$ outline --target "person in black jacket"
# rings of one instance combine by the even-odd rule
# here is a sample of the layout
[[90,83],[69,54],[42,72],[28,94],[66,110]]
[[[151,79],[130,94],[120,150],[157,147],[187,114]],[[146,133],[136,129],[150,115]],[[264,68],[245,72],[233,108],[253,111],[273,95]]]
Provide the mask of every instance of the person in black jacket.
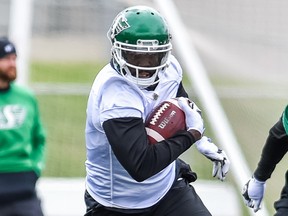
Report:
[[[276,166],[281,160],[288,150],[288,106],[286,106],[282,115],[276,123],[270,130],[265,144],[263,148],[261,158],[256,169],[253,174],[252,178],[244,185],[242,194],[243,193],[245,204],[249,207],[253,208],[256,213],[261,207],[261,203],[263,199],[264,194],[266,185],[266,181],[270,178]],[[288,170],[286,173],[286,182],[282,190],[280,199],[273,204],[276,210],[275,216],[288,216]]]

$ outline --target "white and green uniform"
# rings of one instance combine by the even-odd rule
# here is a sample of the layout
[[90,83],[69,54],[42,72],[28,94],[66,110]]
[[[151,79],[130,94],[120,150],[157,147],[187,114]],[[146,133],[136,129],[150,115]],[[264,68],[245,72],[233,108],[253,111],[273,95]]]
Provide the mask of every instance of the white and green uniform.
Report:
[[[171,55],[171,65],[163,71],[159,72],[160,81],[154,90],[141,89],[118,74],[110,64],[106,65],[100,72],[93,83],[88,102],[86,128],[86,143],[87,153],[86,168],[87,172],[86,183],[86,188],[90,195],[99,203],[105,206],[110,207],[126,209],[140,209],[149,207],[155,204],[164,197],[171,187],[175,179],[175,159],[182,153],[190,147],[193,143],[190,133],[185,131],[178,138],[151,146],[148,145],[143,126],[147,116],[157,105],[163,101],[177,96],[182,79],[182,71],[177,60]],[[119,127],[121,119],[123,122],[123,127]],[[117,121],[117,126],[113,127]]]

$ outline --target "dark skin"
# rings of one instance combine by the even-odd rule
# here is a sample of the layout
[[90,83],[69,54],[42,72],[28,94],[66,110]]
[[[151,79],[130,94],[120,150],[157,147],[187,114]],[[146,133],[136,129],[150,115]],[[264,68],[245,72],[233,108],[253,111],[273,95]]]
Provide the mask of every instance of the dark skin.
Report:
[[[127,52],[123,52],[123,56],[126,61],[130,64],[135,65],[141,67],[155,67],[159,66],[164,55],[164,53],[149,53],[133,52],[125,51]],[[139,70],[139,78],[148,78],[152,76],[155,72],[155,70]],[[129,69],[132,75],[135,76],[136,74],[136,70],[133,68],[129,67]]]
[[200,140],[202,136],[200,132],[196,130],[192,129],[188,130],[188,132],[190,132],[195,139],[196,141]]
[[9,54],[0,59],[0,89],[7,89],[12,81],[13,81],[17,78],[17,74],[16,59],[17,58],[16,54]]

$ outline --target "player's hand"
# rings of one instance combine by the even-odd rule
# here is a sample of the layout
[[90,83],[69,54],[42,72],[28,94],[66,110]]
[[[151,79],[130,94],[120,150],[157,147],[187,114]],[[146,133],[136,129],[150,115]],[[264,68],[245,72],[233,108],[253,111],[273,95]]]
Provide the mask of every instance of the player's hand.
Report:
[[201,110],[197,107],[195,103],[191,101],[187,98],[181,97],[179,97],[178,102],[179,105],[185,114],[185,118],[187,129],[188,130],[192,130],[190,129],[196,130],[202,135],[204,131],[204,125],[203,120],[201,114]]
[[247,207],[253,208],[254,212],[257,212],[261,207],[261,203],[263,199],[264,194],[266,185],[266,182],[264,181],[259,181],[253,177],[244,185],[243,189],[242,194],[244,198],[244,201]]
[[230,164],[230,162],[227,156],[224,151],[218,148],[215,144],[211,142],[211,139],[206,137],[207,136],[203,136],[202,138],[195,143],[198,150],[201,153],[213,162],[213,167],[212,176],[217,178],[223,182],[229,170]]

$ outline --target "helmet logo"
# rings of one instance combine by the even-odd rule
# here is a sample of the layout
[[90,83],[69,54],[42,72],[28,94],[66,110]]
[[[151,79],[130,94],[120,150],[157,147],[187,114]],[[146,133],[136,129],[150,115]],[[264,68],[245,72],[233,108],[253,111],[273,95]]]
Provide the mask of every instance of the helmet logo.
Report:
[[129,23],[127,21],[126,17],[123,15],[121,15],[121,17],[120,15],[114,24],[113,27],[114,36],[118,35],[120,33],[124,30],[130,27]]
[[10,52],[13,50],[13,45],[11,44],[9,44],[4,47],[5,52],[9,53]]

